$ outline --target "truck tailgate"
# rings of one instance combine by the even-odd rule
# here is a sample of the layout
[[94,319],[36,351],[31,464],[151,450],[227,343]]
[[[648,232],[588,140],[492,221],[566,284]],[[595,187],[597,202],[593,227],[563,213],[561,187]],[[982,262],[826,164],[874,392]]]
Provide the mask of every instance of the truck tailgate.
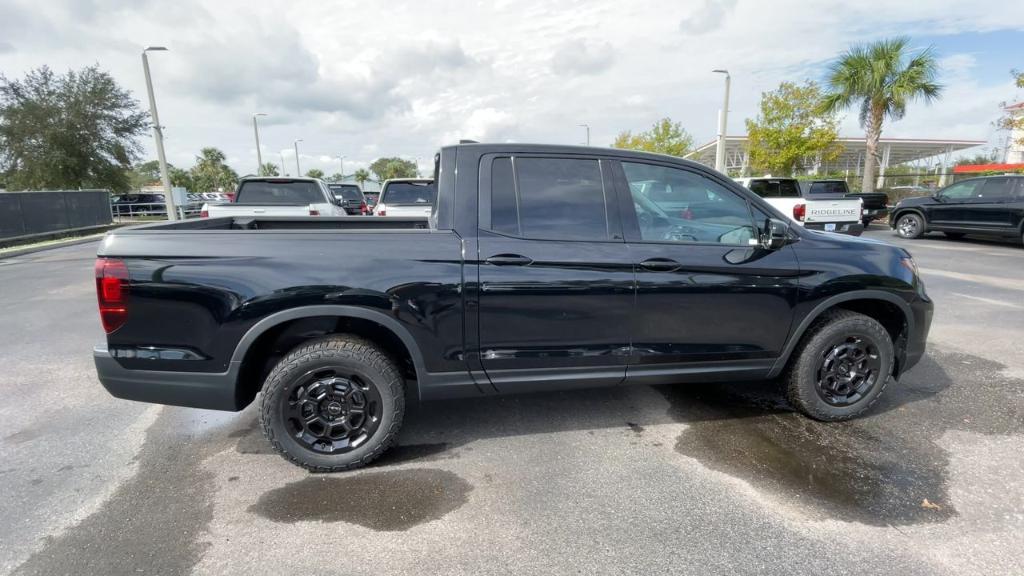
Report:
[[806,202],[805,222],[811,223],[844,222],[859,221],[861,217],[861,199],[837,199],[835,200],[814,200]]
[[309,204],[297,205],[267,204],[211,204],[207,208],[210,218],[232,216],[236,217],[245,216],[310,216],[310,208]]

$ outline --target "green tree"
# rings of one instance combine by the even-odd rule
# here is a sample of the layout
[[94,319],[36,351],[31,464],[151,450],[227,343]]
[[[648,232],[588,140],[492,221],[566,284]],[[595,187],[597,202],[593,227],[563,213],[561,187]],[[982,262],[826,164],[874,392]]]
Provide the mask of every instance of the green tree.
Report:
[[10,189],[106,188],[120,192],[130,189],[129,170],[141,151],[139,139],[148,129],[148,117],[128,90],[121,88],[110,75],[94,66],[56,76],[47,66],[27,72],[23,80],[11,80],[0,74],[0,171]]
[[996,163],[998,160],[997,151],[995,150],[990,151],[992,152],[976,154],[970,157],[963,157],[957,160],[954,164],[955,166],[966,165],[979,165]]
[[942,87],[937,81],[937,64],[931,47],[913,54],[908,50],[909,38],[899,37],[865,45],[855,46],[844,53],[831,65],[827,77],[828,93],[822,103],[822,111],[834,112],[859,105],[859,121],[865,132],[867,153],[865,158],[862,185],[863,192],[874,191],[875,167],[878,160],[878,145],[885,119],[895,121],[904,117],[908,103],[920,99],[929,104],[941,95]]
[[380,158],[376,160],[369,166],[369,170],[375,174],[380,181],[396,178],[413,178],[418,176],[418,170],[415,162],[397,157],[390,157],[388,158]]
[[324,176],[324,172],[320,169],[314,168],[307,171],[306,176],[311,178],[315,178],[322,179]]
[[746,119],[750,164],[757,169],[780,175],[792,175],[795,171],[805,167],[805,163],[816,159],[823,162],[837,158],[842,150],[836,141],[838,134],[838,122],[834,112],[821,111],[822,95],[820,88],[813,82],[809,81],[802,85],[783,81],[776,90],[762,93],[759,113],[756,119]]
[[[162,183],[159,168],[159,163],[156,159],[136,165],[129,174],[129,179],[131,190],[137,190],[144,186],[158,186]],[[192,190],[192,178],[188,171],[175,167],[173,164],[167,163],[169,178],[173,187],[183,187],[189,190]]]
[[233,190],[238,180],[238,174],[226,164],[226,155],[218,149],[213,147],[206,147],[201,150],[200,155],[196,159],[196,164],[191,168],[190,172],[193,182],[194,192],[209,192],[221,190],[228,191]]
[[631,149],[664,154],[681,157],[690,152],[693,146],[693,137],[677,122],[672,122],[670,118],[666,117],[655,123],[648,131],[633,135],[630,131],[620,132],[613,143],[614,148]]
[[260,166],[259,173],[260,176],[279,176],[280,174],[279,169],[277,165],[270,162],[267,162]]
[[371,176],[368,170],[361,168],[355,171],[353,175],[354,178],[361,188],[363,187],[366,181],[370,180]]

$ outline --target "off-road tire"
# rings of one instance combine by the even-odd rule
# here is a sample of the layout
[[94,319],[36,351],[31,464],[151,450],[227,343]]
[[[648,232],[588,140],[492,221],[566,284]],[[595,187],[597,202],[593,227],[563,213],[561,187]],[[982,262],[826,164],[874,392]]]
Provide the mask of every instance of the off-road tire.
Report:
[[[387,450],[396,440],[405,412],[404,382],[396,362],[370,341],[353,335],[334,335],[299,345],[280,360],[270,372],[264,383],[260,407],[261,423],[264,434],[276,451],[288,461],[314,472],[337,472],[355,469],[367,465]],[[363,380],[376,388],[381,404],[380,422],[375,431],[364,443],[348,452],[337,454],[318,453],[305,446],[289,433],[286,420],[281,414],[281,404],[302,375],[325,365],[342,366],[360,375]]]
[[[802,338],[794,352],[783,380],[787,398],[793,407],[810,418],[822,421],[839,421],[853,419],[865,413],[876,403],[890,380],[894,363],[894,348],[889,334],[879,322],[865,315],[847,310],[837,309],[826,313],[815,321]],[[867,336],[877,347],[881,365],[873,385],[858,401],[847,406],[835,406],[825,401],[818,390],[818,374],[822,360],[837,339],[854,334]]]

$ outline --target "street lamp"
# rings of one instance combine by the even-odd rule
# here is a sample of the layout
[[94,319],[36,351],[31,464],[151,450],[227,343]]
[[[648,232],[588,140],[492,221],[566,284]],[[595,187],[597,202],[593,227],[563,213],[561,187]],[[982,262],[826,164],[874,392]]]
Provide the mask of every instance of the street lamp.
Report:
[[724,105],[719,115],[718,137],[716,151],[715,169],[720,172],[725,173],[725,145],[727,125],[727,118],[729,102],[729,97],[731,77],[728,71],[724,69],[716,69],[711,72],[725,75]]
[[304,141],[301,139],[296,139],[293,143],[295,154],[295,160],[297,173],[296,176],[301,178],[301,171],[299,159],[298,143]]
[[163,144],[163,136],[157,110],[148,61],[147,52],[152,51],[167,51],[167,47],[157,46],[152,46],[144,49],[141,55],[150,106],[154,136],[157,152],[162,184],[166,203],[168,219],[173,221],[178,219],[177,210],[172,193]]
[[588,124],[579,124],[578,127],[584,127],[586,130],[586,145],[590,147],[590,128]]
[[280,175],[283,176],[289,175],[285,172],[286,168],[285,159],[284,160],[283,150],[278,152],[281,160],[281,168]]
[[257,120],[257,116],[267,116],[267,113],[252,113],[252,118],[254,131],[257,155],[258,163],[256,174],[258,176],[262,175],[263,166]]
[[343,182],[344,178],[344,165],[343,161],[346,156],[342,155],[341,155],[334,157],[338,159],[339,159],[340,165],[340,172],[342,179]]

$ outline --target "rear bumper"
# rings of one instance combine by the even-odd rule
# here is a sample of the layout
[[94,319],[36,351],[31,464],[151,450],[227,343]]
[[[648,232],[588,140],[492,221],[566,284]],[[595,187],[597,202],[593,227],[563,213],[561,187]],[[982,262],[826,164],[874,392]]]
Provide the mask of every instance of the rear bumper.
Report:
[[198,408],[233,411],[241,410],[246,405],[238,398],[236,386],[238,363],[232,362],[228,371],[223,373],[172,372],[166,371],[134,370],[123,368],[109,353],[105,344],[94,347],[94,361],[99,380],[109,393],[118,398],[143,402]]
[[[855,236],[860,236],[865,228],[861,222],[856,222],[854,223],[836,223],[836,229],[831,232]],[[825,231],[826,223],[805,223],[804,226],[808,229],[821,231]]]
[[889,208],[880,208],[878,209],[865,209],[863,212],[863,218],[868,219],[879,219],[884,217],[889,214]]

